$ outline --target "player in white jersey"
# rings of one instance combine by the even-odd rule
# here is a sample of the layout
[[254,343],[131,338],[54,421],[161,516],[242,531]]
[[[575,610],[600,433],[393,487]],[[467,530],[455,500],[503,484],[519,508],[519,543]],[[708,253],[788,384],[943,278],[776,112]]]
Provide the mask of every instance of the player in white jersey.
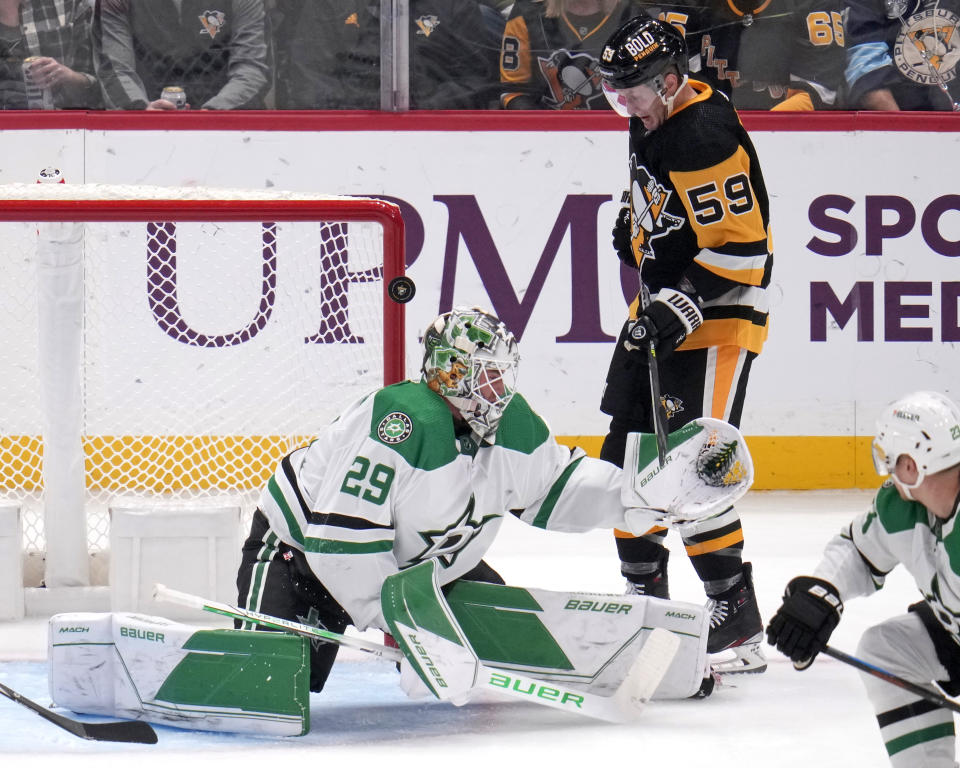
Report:
[[[422,379],[385,387],[350,405],[316,440],[286,456],[268,482],[245,544],[237,581],[241,606],[342,632],[347,627],[389,629],[380,602],[385,580],[403,570],[433,560],[441,587],[463,577],[497,582],[498,576],[481,561],[507,513],[537,528],[570,531],[617,527],[641,533],[665,521],[661,513],[639,507],[673,508],[673,502],[651,502],[651,491],[658,483],[643,475],[643,497],[621,487],[628,471],[558,444],[548,426],[515,389],[519,356],[514,335],[495,317],[476,308],[458,308],[437,318],[425,331]],[[321,690],[336,656],[337,645],[317,643],[311,653],[311,690]],[[687,506],[689,494],[677,489],[685,483],[668,481],[659,485]],[[753,479],[751,464],[746,477],[741,494]],[[670,476],[672,466],[655,475]],[[677,461],[679,470],[694,463]]]
[[[960,530],[957,526],[957,513],[960,508],[960,407],[940,393],[916,391],[887,406],[878,422],[872,450],[878,474],[891,477],[877,493],[872,506],[829,542],[813,576],[798,576],[787,584],[782,606],[767,627],[767,640],[792,659],[798,668],[805,669],[822,649],[840,619],[844,601],[877,591],[896,564],[902,564],[912,575],[924,599],[908,607],[908,612],[869,628],[863,635],[856,652],[862,659],[914,683],[933,688],[933,681],[950,695],[960,694]],[[955,739],[952,712],[873,676],[862,674],[892,766],[899,768],[955,768]]]

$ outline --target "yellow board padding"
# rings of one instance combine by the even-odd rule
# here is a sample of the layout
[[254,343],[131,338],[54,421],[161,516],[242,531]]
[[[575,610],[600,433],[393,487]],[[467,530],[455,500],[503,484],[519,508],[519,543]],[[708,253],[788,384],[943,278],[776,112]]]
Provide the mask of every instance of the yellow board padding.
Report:
[[[874,471],[871,455],[871,437],[811,436],[745,436],[755,467],[754,489],[761,490],[868,488],[878,488],[883,480]],[[559,436],[558,441],[565,445],[582,447],[590,456],[598,457],[603,440],[603,436]]]
[[[281,458],[294,448],[307,443],[311,437],[253,436],[127,436],[93,436],[83,440],[88,490],[165,493],[191,489],[255,489],[263,486],[276,468]],[[871,437],[803,436],[746,436],[755,466],[755,490],[866,488],[877,488],[882,480],[874,472],[870,449]],[[34,492],[42,489],[42,443],[38,436],[0,436],[0,489]],[[590,456],[599,456],[603,436],[558,436],[564,445],[582,447]]]

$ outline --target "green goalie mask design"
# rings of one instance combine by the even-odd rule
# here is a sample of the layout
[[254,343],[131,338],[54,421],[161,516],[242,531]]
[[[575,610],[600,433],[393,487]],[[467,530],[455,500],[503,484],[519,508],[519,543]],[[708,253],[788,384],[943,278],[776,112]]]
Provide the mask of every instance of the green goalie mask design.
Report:
[[424,332],[423,379],[431,389],[447,399],[481,438],[494,436],[503,413],[515,393],[518,370],[519,354],[515,337],[498,318],[478,308],[459,307],[438,317]]
[[960,464],[960,407],[939,392],[919,391],[910,394],[888,405],[878,419],[872,447],[875,468],[880,476],[893,475],[898,457],[904,453],[914,460],[918,469],[918,480],[910,486],[898,481],[904,488],[911,490],[920,485],[926,476]]

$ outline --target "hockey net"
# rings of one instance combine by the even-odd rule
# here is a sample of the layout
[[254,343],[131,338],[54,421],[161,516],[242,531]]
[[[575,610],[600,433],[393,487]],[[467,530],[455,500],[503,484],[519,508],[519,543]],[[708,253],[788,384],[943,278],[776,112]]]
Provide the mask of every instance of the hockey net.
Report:
[[387,298],[386,286],[403,272],[403,224],[396,206],[376,199],[310,196],[275,192],[53,184],[0,186],[0,240],[3,256],[0,310],[0,500],[20,505],[27,562],[26,586],[36,586],[29,562],[42,562],[54,537],[86,538],[65,548],[89,556],[92,583],[103,583],[104,565],[95,562],[109,547],[109,505],[116,497],[198,501],[226,496],[238,500],[248,518],[263,486],[283,455],[310,439],[348,403],[379,386],[404,378],[403,305]]

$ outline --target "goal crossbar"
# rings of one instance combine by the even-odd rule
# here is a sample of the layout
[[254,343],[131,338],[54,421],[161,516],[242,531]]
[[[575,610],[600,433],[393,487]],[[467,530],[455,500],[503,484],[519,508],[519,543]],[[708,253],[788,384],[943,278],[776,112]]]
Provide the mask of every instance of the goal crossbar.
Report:
[[[0,319],[4,334],[19,341],[0,356],[0,371],[18,376],[2,399],[4,412],[18,414],[0,426],[0,493],[33,509],[25,525],[25,538],[46,557],[46,586],[60,586],[50,570],[70,560],[68,582],[85,579],[78,552],[104,550],[109,522],[107,508],[118,487],[151,490],[176,501],[209,496],[242,477],[244,500],[275,459],[319,428],[321,412],[339,409],[355,390],[405,379],[404,305],[390,298],[390,281],[405,274],[405,228],[398,205],[375,198],[312,195],[282,191],[55,184],[0,185],[0,225],[9,229],[2,248],[12,255],[5,293],[8,314]],[[85,224],[78,257],[66,256],[75,234],[60,236],[76,224]],[[65,303],[64,264],[79,267]],[[281,342],[309,366],[296,373],[292,356],[279,358]],[[354,357],[351,347],[376,347],[378,357]],[[281,389],[280,374],[304,384]],[[44,251],[45,233],[52,232],[53,250]],[[72,302],[72,317],[60,312]],[[251,303],[259,290],[261,307]],[[285,407],[304,398],[297,409]]]

